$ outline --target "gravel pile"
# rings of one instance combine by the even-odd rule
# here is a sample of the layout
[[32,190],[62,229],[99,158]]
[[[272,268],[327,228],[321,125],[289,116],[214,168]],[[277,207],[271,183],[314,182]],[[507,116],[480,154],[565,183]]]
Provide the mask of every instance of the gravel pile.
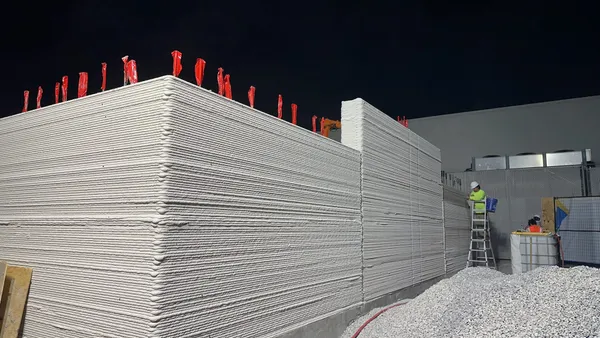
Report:
[[[407,304],[389,310],[378,317],[363,330],[358,338],[411,337],[419,338],[430,337],[588,337],[600,337],[600,269],[581,267],[567,269],[555,267],[542,267],[525,274],[505,275],[497,271],[485,268],[471,268],[463,270],[451,278],[441,281]],[[366,315],[352,324],[342,337],[350,337],[370,316]]]

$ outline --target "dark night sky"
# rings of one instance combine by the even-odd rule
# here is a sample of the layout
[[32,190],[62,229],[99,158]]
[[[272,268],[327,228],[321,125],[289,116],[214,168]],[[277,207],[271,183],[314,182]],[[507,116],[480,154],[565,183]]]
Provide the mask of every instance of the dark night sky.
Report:
[[205,88],[216,90],[216,72],[219,65],[231,74],[234,99],[247,103],[246,91],[250,85],[256,86],[256,108],[275,114],[278,93],[284,96],[285,114],[289,120],[289,103],[298,103],[300,124],[308,128],[312,114],[339,119],[340,101],[360,96],[392,116],[405,115],[409,118],[600,94],[600,69],[599,26],[597,6],[572,5],[565,1],[497,1],[434,2],[428,1],[345,2],[341,7],[326,2],[270,1],[147,1],[111,2],[90,1],[62,2],[21,2],[3,6],[4,60],[1,116],[11,115],[21,110],[23,90],[30,89],[30,108],[34,107],[38,84],[44,88],[43,106],[53,102],[54,83],[64,75],[70,76],[70,98],[76,97],[77,72],[86,71],[90,73],[90,94],[100,90],[100,62],[108,62],[108,88],[114,88],[122,82],[121,56],[128,55],[137,61],[140,81],[171,73],[171,51],[178,48],[183,54],[183,78],[192,82],[195,58],[202,57],[207,61]]

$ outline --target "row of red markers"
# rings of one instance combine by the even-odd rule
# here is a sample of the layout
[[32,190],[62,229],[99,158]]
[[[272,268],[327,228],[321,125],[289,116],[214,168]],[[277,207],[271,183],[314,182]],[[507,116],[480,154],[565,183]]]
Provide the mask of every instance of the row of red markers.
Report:
[[[122,57],[123,65],[123,85],[138,83],[138,74],[136,61],[127,56]],[[217,73],[218,94],[233,100],[230,74],[224,74],[224,69],[219,67]],[[54,90],[54,103],[66,102],[69,82],[69,76],[63,76],[60,82],[56,82]],[[195,79],[198,86],[202,86],[206,64],[206,61],[201,58],[197,58],[194,69]],[[178,78],[183,68],[182,65],[182,53],[175,49],[171,54],[173,61],[173,70],[172,75]],[[86,96],[88,89],[88,72],[80,72],[79,76],[77,96],[79,98]],[[106,90],[107,63],[101,63],[102,82],[101,87],[102,92]],[[250,86],[248,93],[248,99],[250,107],[254,108],[256,87]],[[278,94],[277,117],[283,119],[283,99],[281,94]],[[297,125],[297,116],[298,106],[292,102],[291,107],[292,116],[291,123]],[[41,101],[43,93],[41,85],[37,90],[36,108],[41,108]],[[24,102],[22,112],[28,111],[29,97],[29,91],[24,90]],[[398,115],[397,121],[408,128],[408,122],[405,117],[401,119]],[[315,116],[313,116],[313,132],[316,132]]]
[[[122,58],[123,64],[123,85],[138,83],[137,65],[135,60],[129,60],[128,55]],[[218,94],[233,100],[230,74],[224,74],[224,69],[219,67],[217,72]],[[63,76],[60,82],[55,83],[54,99],[55,103],[63,102],[67,101],[67,97],[69,81],[69,76]],[[198,86],[202,86],[206,64],[206,61],[201,58],[197,58],[194,70],[196,82]],[[88,72],[79,72],[79,78],[77,96],[79,98],[87,95],[88,85]],[[175,50],[171,53],[173,60],[173,76],[178,77],[182,70],[182,52]],[[107,63],[101,63],[102,81],[101,90],[106,91]],[[250,86],[248,93],[249,106],[254,107],[256,87]],[[278,95],[278,118],[283,118],[283,100],[282,95]],[[292,115],[292,123],[297,125],[297,104],[291,103]],[[41,85],[38,89],[36,101],[36,108],[41,108],[41,103],[43,92]],[[29,99],[29,92],[27,89],[24,93],[24,103],[22,112],[28,111]]]

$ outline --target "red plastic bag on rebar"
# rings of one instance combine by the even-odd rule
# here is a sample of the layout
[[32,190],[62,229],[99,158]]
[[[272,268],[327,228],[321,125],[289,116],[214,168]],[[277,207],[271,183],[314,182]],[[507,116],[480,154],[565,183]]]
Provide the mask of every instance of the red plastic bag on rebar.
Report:
[[218,70],[217,79],[218,89],[218,93],[219,95],[223,95],[224,93],[224,89],[223,68],[219,67]]
[[255,92],[255,88],[254,86],[250,86],[248,93],[248,96],[250,107],[254,108]]
[[182,54],[179,50],[175,50],[171,52],[171,53],[173,60],[173,70],[172,75],[176,77],[178,77],[182,70],[182,66],[181,62],[182,58]]
[[127,69],[128,57],[127,55],[123,57],[122,56],[123,66],[123,72],[124,76],[123,81],[123,85],[127,85],[128,81],[128,73]]
[[297,123],[297,108],[298,108],[296,104],[292,103],[291,105],[292,115],[292,124],[296,125]]
[[63,102],[67,101],[68,91],[68,76],[63,76],[62,79],[62,88],[61,86],[62,92],[62,102]]
[[43,93],[43,90],[41,86],[39,86],[38,89],[36,101],[36,108],[41,108],[41,101]]
[[54,91],[55,97],[55,103],[59,103],[60,84],[59,82],[56,82],[55,87],[55,93]]
[[136,62],[135,60],[131,60],[127,62],[127,70],[126,75],[127,73],[127,79],[130,84],[134,84],[138,82],[138,75]]
[[278,99],[278,111],[277,109],[278,114],[278,118],[282,119],[283,113],[282,108],[283,110],[283,101],[282,96],[283,95],[279,94]]
[[206,63],[202,58],[198,58],[196,62],[195,69],[195,74],[196,82],[198,86],[202,86],[204,75]]
[[25,90],[24,93],[24,102],[22,110],[22,112],[27,112],[28,108],[29,95],[29,91],[27,90]]
[[101,64],[102,68],[102,79],[101,90],[104,91],[106,90],[106,79],[107,67],[107,63],[103,63]]
[[88,73],[86,72],[81,72],[79,73],[78,92],[78,99],[87,95],[88,83]]
[[224,82],[225,96],[230,99],[232,99],[232,90],[230,76],[228,73],[224,78]]

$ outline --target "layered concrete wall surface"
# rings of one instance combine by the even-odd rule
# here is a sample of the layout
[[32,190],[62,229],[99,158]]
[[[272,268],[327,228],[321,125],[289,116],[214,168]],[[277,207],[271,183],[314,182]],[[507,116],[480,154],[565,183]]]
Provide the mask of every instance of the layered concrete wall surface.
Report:
[[371,300],[444,274],[444,235],[439,150],[360,99],[343,103],[343,144],[326,138],[173,77],[169,76],[0,119],[0,259],[34,268],[23,333],[25,337],[276,337],[359,306]]
[[470,209],[467,202],[467,193],[450,187],[444,186],[443,191],[444,221],[445,251],[446,273],[450,275],[455,273],[466,267],[469,250],[471,232],[470,213]]
[[362,194],[364,281],[364,294],[367,301],[402,288],[445,274],[444,260],[441,171],[440,154],[439,150],[426,141],[385,114],[361,99],[342,102],[342,142],[362,152]]

